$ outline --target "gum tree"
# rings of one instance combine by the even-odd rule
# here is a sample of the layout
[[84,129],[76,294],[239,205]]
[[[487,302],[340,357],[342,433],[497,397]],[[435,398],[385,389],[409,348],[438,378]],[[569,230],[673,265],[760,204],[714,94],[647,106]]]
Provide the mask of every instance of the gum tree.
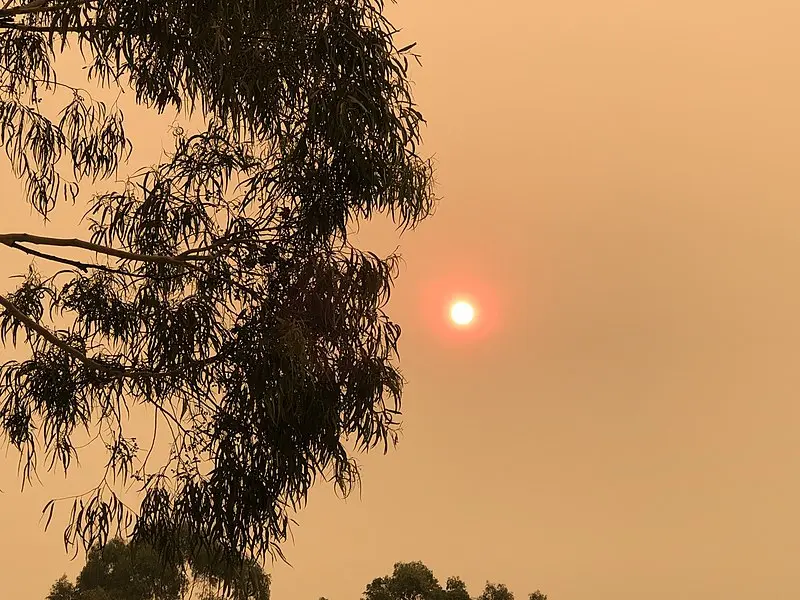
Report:
[[[79,453],[76,440],[94,436],[108,463],[95,490],[75,499],[64,538],[67,546],[93,548],[120,531],[164,554],[208,552],[227,558],[278,552],[287,535],[290,512],[302,504],[312,483],[322,476],[347,492],[359,477],[351,452],[380,446],[385,450],[395,441],[402,382],[395,360],[400,328],[383,313],[397,268],[394,257],[383,259],[354,247],[346,234],[353,224],[378,212],[389,213],[400,227],[412,227],[433,210],[430,163],[418,154],[422,118],[413,101],[407,76],[409,48],[398,48],[381,0],[8,0],[0,9],[0,141],[22,191],[18,198],[6,192],[3,202],[27,202],[45,219],[56,219],[63,200],[85,204],[89,228],[85,237],[64,239],[24,232],[0,232],[0,244],[9,256],[27,254],[36,261],[17,287],[0,296],[0,335],[24,355],[0,368],[0,433],[20,452],[21,478],[29,482],[38,468],[71,470]],[[89,84],[133,93],[139,106],[155,111],[174,111],[203,124],[195,130],[175,130],[175,146],[161,163],[118,180],[132,148],[120,110],[97,101],[77,83],[57,79],[59,53],[81,51]],[[132,407],[149,410],[159,437],[170,445],[166,460],[154,462],[130,433],[126,416]],[[111,479],[115,477],[139,490],[137,506],[125,505]],[[88,194],[86,181],[106,192]]]

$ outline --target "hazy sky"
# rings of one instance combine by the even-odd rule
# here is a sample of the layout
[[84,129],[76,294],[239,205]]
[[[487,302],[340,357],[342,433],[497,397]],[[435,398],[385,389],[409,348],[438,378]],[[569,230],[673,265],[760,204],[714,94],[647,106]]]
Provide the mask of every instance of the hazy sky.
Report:
[[[388,253],[399,243],[406,261],[390,310],[403,326],[402,365],[407,378],[404,436],[396,452],[364,458],[362,494],[341,502],[327,488],[316,489],[285,552],[294,567],[274,566],[273,598],[356,600],[369,580],[388,572],[395,561],[422,560],[441,578],[459,574],[476,595],[487,579],[504,582],[521,598],[538,587],[554,600],[790,599],[800,595],[800,401],[800,167],[800,9],[795,1],[637,0],[562,0],[558,2],[406,0],[390,10],[404,42],[418,40],[425,67],[414,72],[419,102],[429,121],[426,148],[437,157],[441,207],[431,220],[399,240],[384,222],[365,229],[363,244]],[[0,529],[4,543],[0,595],[17,600],[41,600],[56,577],[79,569],[64,556],[59,527],[44,535],[36,521],[53,488],[16,493],[15,456],[0,465]],[[457,334],[442,321],[447,302],[456,292],[474,295],[480,312],[476,329]],[[28,209],[6,191],[3,230],[21,227]],[[154,133],[140,147],[139,156],[156,147],[164,122],[139,115],[137,125]],[[25,264],[7,250],[0,262],[2,280]],[[67,210],[48,232],[75,231]]]

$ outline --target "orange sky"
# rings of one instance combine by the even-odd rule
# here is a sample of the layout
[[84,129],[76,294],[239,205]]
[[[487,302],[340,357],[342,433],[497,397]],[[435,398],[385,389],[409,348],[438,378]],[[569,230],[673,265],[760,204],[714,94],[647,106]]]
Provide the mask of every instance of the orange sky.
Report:
[[[680,600],[794,598],[800,594],[800,401],[800,168],[800,44],[798,3],[781,0],[606,0],[473,2],[404,0],[389,12],[403,30],[401,42],[417,40],[425,68],[414,71],[419,102],[429,121],[427,147],[437,158],[442,203],[435,217],[399,241],[405,262],[390,311],[403,326],[402,356],[407,385],[404,436],[396,452],[363,460],[363,492],[342,503],[326,488],[316,489],[285,551],[294,568],[274,566],[273,598],[356,600],[370,579],[388,572],[395,561],[422,560],[441,578],[460,574],[475,595],[487,579],[506,583],[521,599],[538,587],[554,600]],[[41,600],[60,573],[74,574],[81,564],[65,559],[58,526],[45,535],[36,521],[53,488],[16,493],[15,456],[0,465],[3,598]],[[484,310],[480,328],[457,336],[440,321],[451,293],[473,293]],[[399,240],[385,223],[375,223],[360,238],[380,253],[393,251]],[[139,144],[139,155],[151,161],[164,121],[128,114],[140,130],[154,132]],[[6,193],[3,231],[24,227],[28,209]],[[25,265],[8,250],[0,262],[2,280]],[[67,209],[48,231],[61,234],[76,230]]]

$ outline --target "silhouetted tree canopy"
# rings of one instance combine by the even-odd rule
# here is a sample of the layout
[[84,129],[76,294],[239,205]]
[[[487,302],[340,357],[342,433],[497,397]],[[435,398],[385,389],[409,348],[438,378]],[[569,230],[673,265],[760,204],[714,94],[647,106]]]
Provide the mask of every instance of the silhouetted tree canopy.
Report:
[[[478,596],[477,600],[514,600],[514,594],[508,589],[506,585],[487,582],[483,592]],[[538,590],[528,595],[528,600],[547,600],[547,595]]]
[[51,587],[50,591],[45,600],[75,600],[77,596],[77,592],[74,584],[70,582],[67,576],[64,575],[56,581]]
[[[431,570],[420,561],[406,563],[400,562],[395,564],[391,575],[374,579],[365,589],[361,600],[471,600],[464,580],[454,576],[448,578],[444,589]],[[474,600],[514,600],[514,595],[505,585],[487,582],[483,592]],[[529,594],[529,600],[547,600],[547,596],[538,591]]]
[[[431,166],[417,153],[422,115],[415,109],[407,76],[409,48],[398,49],[381,0],[9,0],[0,9],[0,140],[28,203],[45,218],[55,218],[60,200],[85,202],[90,231],[85,240],[0,231],[0,245],[63,270],[48,277],[32,266],[14,291],[0,296],[0,337],[26,349],[27,355],[0,368],[0,432],[20,453],[22,481],[31,481],[39,465],[68,472],[79,455],[76,439],[96,436],[109,461],[96,489],[75,499],[64,542],[94,549],[120,530],[164,556],[208,552],[210,562],[277,551],[287,535],[290,512],[302,505],[313,482],[323,476],[347,493],[359,476],[351,452],[395,442],[403,380],[395,362],[399,329],[384,312],[398,263],[354,248],[346,234],[358,219],[387,211],[401,227],[411,227],[432,211]],[[119,175],[132,147],[119,109],[93,100],[90,92],[56,78],[56,56],[67,47],[81,49],[91,84],[133,90],[140,105],[156,110],[195,111],[204,125],[196,131],[175,130],[175,146],[165,159],[88,198],[80,184]],[[129,407],[149,407],[158,430],[171,444],[167,460],[150,464],[149,441],[141,446],[125,425]],[[113,479],[141,490],[141,504],[128,508],[118,496]]]
[[478,596],[477,600],[514,600],[514,594],[508,589],[506,585],[487,582],[483,592]]
[[445,597],[449,600],[471,600],[465,583],[458,577],[451,576],[447,580],[445,590],[446,592]]
[[367,586],[363,596],[364,600],[442,600],[444,591],[431,570],[421,562],[410,562],[408,563],[395,563],[392,575],[375,579]]
[[[183,574],[177,565],[165,566],[151,548],[145,546],[139,547],[135,551],[119,539],[113,539],[102,548],[94,548],[89,551],[86,563],[77,577],[75,586],[70,584],[74,600],[81,600],[86,597],[101,595],[111,600],[179,600],[186,585]],[[54,592],[59,588],[64,588],[65,578],[61,578],[54,586],[47,600],[56,600]]]
[[[86,562],[73,585],[65,575],[53,585],[46,600],[179,600],[198,597],[204,600],[215,600],[222,597],[223,590],[220,579],[202,565],[198,566],[193,559],[184,564],[165,563],[151,547],[145,544],[131,544],[117,538],[108,542],[105,546],[92,548],[88,553]],[[230,582],[229,595],[237,600],[269,600],[269,578],[257,564],[249,563],[246,577]]]

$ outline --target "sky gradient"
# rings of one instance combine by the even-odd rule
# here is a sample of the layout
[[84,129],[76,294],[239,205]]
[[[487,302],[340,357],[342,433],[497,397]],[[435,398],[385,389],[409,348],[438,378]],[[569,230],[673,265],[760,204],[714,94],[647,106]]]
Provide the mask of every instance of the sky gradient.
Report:
[[[424,66],[413,71],[419,105],[427,118],[426,149],[436,157],[441,204],[434,217],[400,239],[385,220],[369,224],[359,236],[363,245],[384,254],[399,246],[405,261],[389,311],[403,327],[402,368],[409,381],[404,400],[404,433],[397,451],[364,457],[362,491],[341,502],[328,487],[315,489],[284,552],[293,566],[273,566],[274,600],[356,600],[371,579],[389,572],[395,561],[423,560],[441,580],[459,574],[476,596],[487,579],[506,583],[520,600],[538,587],[553,600],[794,599],[800,594],[800,401],[800,170],[796,165],[800,149],[800,9],[795,2],[730,0],[503,2],[404,0],[388,9],[404,43],[418,40]],[[53,580],[82,566],[65,558],[59,522],[45,535],[37,518],[58,485],[17,493],[14,454],[0,465],[3,598],[42,600]],[[150,136],[138,139],[135,160],[153,162],[166,120],[130,110],[125,117]],[[448,301],[457,293],[474,296],[479,312],[475,328],[456,332],[445,321]],[[2,231],[31,227],[26,205],[6,192]],[[52,235],[74,235],[76,211],[64,207],[45,230]],[[8,249],[0,262],[0,281],[25,268],[26,263]],[[16,190],[4,172],[1,189]]]

